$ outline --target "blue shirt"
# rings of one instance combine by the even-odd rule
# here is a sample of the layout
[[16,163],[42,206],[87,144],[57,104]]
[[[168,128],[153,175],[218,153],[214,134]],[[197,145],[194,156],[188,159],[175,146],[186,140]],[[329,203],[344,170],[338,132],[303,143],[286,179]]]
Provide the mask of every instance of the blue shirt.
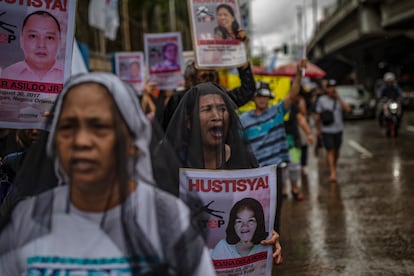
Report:
[[380,93],[381,98],[385,98],[390,99],[397,100],[402,97],[402,92],[400,88],[396,85],[395,84],[390,86],[385,85],[380,88]]
[[286,112],[284,107],[284,103],[283,101],[278,104],[270,107],[261,115],[256,115],[253,110],[245,113],[241,115],[240,119],[244,129],[244,135],[249,141],[258,161],[260,166],[277,165],[283,162],[289,162],[289,155],[284,124],[284,117]]

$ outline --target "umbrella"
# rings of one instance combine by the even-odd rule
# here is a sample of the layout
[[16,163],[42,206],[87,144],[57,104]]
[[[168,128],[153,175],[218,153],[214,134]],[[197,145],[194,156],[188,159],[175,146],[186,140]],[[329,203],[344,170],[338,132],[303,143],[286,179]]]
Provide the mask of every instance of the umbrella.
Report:
[[[272,73],[272,75],[287,76],[292,77],[296,75],[296,72],[298,67],[298,63],[296,62],[291,62],[289,63],[281,66],[275,69]],[[321,78],[325,76],[326,72],[316,65],[309,62],[308,61],[305,73],[305,77],[314,78]]]
[[253,74],[258,75],[268,75],[268,72],[263,68],[259,66],[252,66],[252,70]]

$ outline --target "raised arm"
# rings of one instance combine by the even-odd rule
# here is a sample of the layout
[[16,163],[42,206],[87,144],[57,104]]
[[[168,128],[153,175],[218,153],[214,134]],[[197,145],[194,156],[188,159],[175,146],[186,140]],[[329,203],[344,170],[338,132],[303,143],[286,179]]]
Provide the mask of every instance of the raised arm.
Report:
[[[239,77],[241,81],[241,86],[229,91],[229,95],[236,104],[236,105],[240,107],[248,102],[253,98],[255,90],[255,83],[249,60],[241,66],[236,69],[238,69]],[[245,31],[241,28],[237,34],[237,38],[244,43],[247,49],[248,38]]]
[[291,106],[296,97],[299,93],[300,91],[302,75],[302,71],[306,69],[307,61],[306,59],[302,59],[298,65],[297,71],[291,86],[291,88],[288,94],[284,99],[284,104],[285,110],[288,110]]
[[311,129],[308,123],[307,122],[306,117],[300,112],[298,112],[296,116],[298,124],[302,129],[305,133],[308,141],[310,144],[313,144],[314,141]]
[[342,108],[345,112],[350,112],[351,110],[351,109],[350,105],[343,100],[338,93],[336,89],[335,88],[335,92],[334,96],[338,101],[340,104]]

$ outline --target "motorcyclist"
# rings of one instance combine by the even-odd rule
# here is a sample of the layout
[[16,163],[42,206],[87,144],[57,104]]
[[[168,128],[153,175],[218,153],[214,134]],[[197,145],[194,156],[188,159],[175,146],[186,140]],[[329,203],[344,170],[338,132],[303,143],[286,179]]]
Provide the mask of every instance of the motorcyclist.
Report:
[[384,114],[385,104],[390,100],[396,101],[400,103],[401,103],[402,94],[402,90],[401,89],[396,82],[395,74],[391,72],[386,72],[388,73],[385,73],[383,78],[384,84],[380,87],[379,92],[379,94],[380,98],[378,108],[379,106],[379,115],[378,117],[381,128],[384,124]]
[[380,89],[380,95],[381,99],[384,98],[388,100],[388,99],[392,99],[397,101],[401,99],[402,95],[402,91],[401,89],[396,82],[394,73],[390,72],[387,72],[384,76],[384,84]]

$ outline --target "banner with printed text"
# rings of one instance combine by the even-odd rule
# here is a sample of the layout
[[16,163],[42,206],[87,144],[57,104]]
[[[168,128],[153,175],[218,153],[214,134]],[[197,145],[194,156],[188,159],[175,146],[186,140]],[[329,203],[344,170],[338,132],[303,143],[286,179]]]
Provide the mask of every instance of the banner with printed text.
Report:
[[132,85],[136,90],[138,95],[142,89],[145,82],[145,73],[144,56],[143,52],[117,52],[114,59],[115,65],[115,74],[121,78],[124,81]]
[[276,205],[276,193],[277,189],[276,166],[270,166],[256,169],[228,170],[180,169],[180,196],[194,212],[196,222],[206,236],[206,242],[211,254],[217,275],[271,275],[272,263],[272,247],[261,245],[260,241],[270,237],[273,229]]
[[222,68],[237,67],[245,63],[247,59],[245,44],[236,38],[241,27],[240,7],[238,0],[188,0],[188,5],[192,34],[193,43],[197,66],[203,68]]
[[54,103],[57,95],[62,90],[64,82],[71,75],[71,64],[74,35],[74,24],[76,1],[57,0],[49,1],[0,1],[0,8],[0,128],[33,128],[46,129],[45,123],[50,110]]
[[145,61],[146,59],[149,75],[149,82],[156,82],[159,89],[175,89],[180,86],[182,86],[184,65],[183,67],[181,32],[172,32],[170,33],[148,34],[144,34]]

